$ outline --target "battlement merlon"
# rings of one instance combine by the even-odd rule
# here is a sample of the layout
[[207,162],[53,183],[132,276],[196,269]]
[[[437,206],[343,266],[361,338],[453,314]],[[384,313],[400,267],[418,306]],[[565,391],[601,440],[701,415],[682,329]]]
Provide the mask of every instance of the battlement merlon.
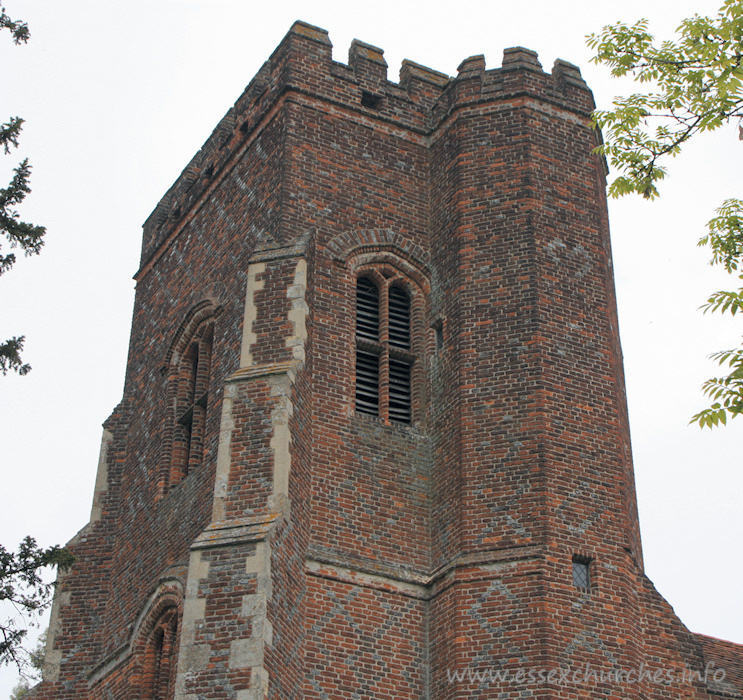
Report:
[[466,106],[527,96],[588,118],[594,107],[593,97],[576,66],[561,60],[556,60],[551,74],[544,72],[534,51],[520,47],[505,49],[501,68],[487,70],[483,55],[466,58],[459,67],[457,77],[452,77],[408,60],[402,62],[398,84],[387,80],[387,66],[382,49],[357,40],[352,41],[346,65],[332,60],[332,45],[327,31],[301,21],[297,21],[159,203],[143,225],[143,241],[139,277],[154,259],[162,245],[176,232],[182,219],[232,161],[234,156],[279,100],[289,92],[332,103],[426,136],[431,134],[456,111]]

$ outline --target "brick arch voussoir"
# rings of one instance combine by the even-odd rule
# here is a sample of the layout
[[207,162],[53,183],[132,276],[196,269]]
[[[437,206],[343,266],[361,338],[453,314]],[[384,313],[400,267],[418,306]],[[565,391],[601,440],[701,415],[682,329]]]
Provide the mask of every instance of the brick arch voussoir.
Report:
[[359,263],[387,262],[401,268],[406,275],[411,277],[424,288],[428,286],[427,282],[429,275],[429,254],[423,249],[404,235],[390,229],[366,229],[345,232],[333,238],[328,245],[328,250],[334,259],[345,266],[358,267]]
[[148,665],[153,662],[147,657],[152,651],[152,644],[158,627],[166,628],[173,627],[177,638],[182,611],[183,593],[184,589],[181,581],[177,579],[172,579],[160,583],[137,618],[130,641],[130,652],[134,660],[136,669],[135,676],[136,680],[134,689],[138,698],[149,697],[148,686]]
[[164,364],[165,368],[170,368],[179,364],[184,352],[203,324],[218,317],[224,308],[213,299],[205,299],[191,308],[175,333],[166,354]]
[[164,615],[170,611],[180,616],[182,605],[184,588],[182,582],[176,579],[172,579],[166,582],[161,583],[150,597],[137,618],[131,638],[131,649],[135,652],[144,649],[152,633]]

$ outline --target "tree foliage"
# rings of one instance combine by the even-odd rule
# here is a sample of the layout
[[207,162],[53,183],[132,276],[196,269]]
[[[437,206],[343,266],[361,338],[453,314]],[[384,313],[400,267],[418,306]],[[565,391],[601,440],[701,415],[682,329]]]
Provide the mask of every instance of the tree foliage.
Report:
[[[644,87],[644,91],[615,99],[611,109],[594,111],[594,124],[603,131],[605,142],[597,149],[620,174],[610,185],[609,192],[614,198],[633,192],[652,199],[659,194],[658,185],[668,175],[667,161],[680,153],[684,144],[698,133],[715,130],[737,118],[743,119],[743,0],[726,0],[715,17],[695,16],[684,20],[678,28],[676,39],[659,42],[649,33],[647,20],[641,20],[632,25],[621,23],[605,27],[602,32],[588,37],[588,45],[595,51],[594,62],[609,66],[614,77],[630,76]],[[713,354],[712,358],[727,369],[728,375],[704,382],[703,392],[712,401],[710,406],[692,417],[691,422],[710,427],[726,423],[728,418],[743,414],[743,347]],[[743,282],[743,274],[739,268],[743,261],[743,200],[727,199],[718,210],[698,244],[711,247],[711,264],[720,266]],[[722,291],[712,294],[702,308],[706,311],[735,314],[743,309],[743,291],[743,286],[736,291]]]
[[[27,628],[51,603],[55,584],[46,582],[41,576],[46,568],[56,566],[62,571],[72,565],[74,558],[68,549],[57,546],[41,549],[33,538],[27,536],[20,544],[17,552],[10,552],[0,545],[0,602],[4,608],[16,612],[6,619],[0,619],[0,665],[15,663],[24,677],[30,666],[32,678],[36,678],[43,662],[43,642],[28,654],[23,649],[22,644],[27,634]],[[32,168],[25,158],[13,171],[13,175],[7,187],[0,190],[0,276],[8,271],[17,260],[13,249],[19,249],[27,255],[39,254],[43,244],[44,228],[22,221],[16,209],[30,191],[29,181]],[[31,367],[20,359],[24,336],[17,336],[0,343],[0,371],[4,376],[10,369],[24,375]],[[0,147],[7,156],[17,146],[23,120],[16,115],[0,126]],[[8,30],[15,45],[26,43],[30,35],[27,23],[9,18],[4,7],[0,4],[0,31]],[[29,686],[25,676],[13,691],[13,698],[21,698],[28,692]]]
[[21,700],[26,697],[31,688],[29,681],[25,679],[21,679],[16,685],[11,692],[9,700]]
[[51,603],[55,584],[45,582],[42,575],[45,568],[55,566],[64,571],[72,565],[74,558],[67,548],[55,546],[44,549],[39,547],[33,538],[27,536],[20,544],[17,552],[10,552],[0,545],[0,602],[14,609],[17,614],[7,619],[0,620],[0,665],[15,663],[21,672],[27,667],[27,660],[22,650],[22,644],[27,633],[27,628]]
[[[30,182],[31,167],[27,159],[23,159],[13,171],[13,175],[7,187],[0,189],[0,233],[2,237],[0,245],[0,276],[8,271],[16,262],[15,250],[21,250],[26,256],[40,253],[46,228],[21,221],[17,208],[30,192]],[[32,368],[20,358],[25,336],[15,336],[0,343],[0,371],[4,376],[9,371],[16,371],[23,376]],[[7,156],[11,150],[18,147],[18,140],[24,120],[16,116],[0,126],[0,147]],[[8,29],[14,44],[26,43],[30,35],[27,23],[10,19],[4,7],[0,4],[0,30]]]
[[29,654],[29,659],[30,669],[18,682],[11,692],[10,700],[20,700],[25,697],[31,689],[33,683],[39,682],[42,678],[42,674],[45,656],[45,651],[48,634],[48,628],[39,636],[36,647]]

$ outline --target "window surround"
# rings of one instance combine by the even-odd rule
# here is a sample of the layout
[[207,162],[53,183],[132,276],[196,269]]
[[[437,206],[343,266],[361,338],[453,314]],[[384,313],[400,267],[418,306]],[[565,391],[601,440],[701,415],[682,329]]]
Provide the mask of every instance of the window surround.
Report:
[[206,320],[197,328],[181,356],[175,372],[175,384],[174,419],[169,476],[169,485],[176,485],[193,469],[202,463],[206,420],[208,405],[214,326],[213,320]]
[[163,373],[167,376],[166,404],[157,492],[157,499],[162,497],[203,462],[207,421],[211,399],[209,390],[213,364],[212,350],[214,335],[215,321],[222,309],[208,298],[191,309],[176,333],[167,354]]
[[[350,296],[353,302],[355,360],[353,399],[355,415],[375,417],[386,424],[405,425],[419,425],[423,414],[425,362],[425,296],[418,283],[385,256],[386,260],[367,260],[353,269],[353,291]],[[378,338],[374,339],[366,332],[359,333],[356,324],[358,319],[357,286],[362,279],[368,279],[378,291],[379,309]],[[400,311],[394,313],[395,297],[400,299],[407,297],[409,313],[408,340],[400,335]],[[360,403],[357,380],[360,367],[367,374],[365,391],[368,399],[366,408],[359,409]],[[374,381],[374,357],[378,357],[378,378]],[[371,396],[376,385],[377,395],[376,411]],[[409,375],[407,393],[404,388],[406,371]],[[390,300],[393,306],[392,326],[390,322]]]
[[145,646],[142,683],[143,687],[142,700],[168,700],[173,697],[174,688],[177,639],[178,627],[178,611],[176,607],[169,607],[163,612],[155,623]]
[[136,646],[137,654],[141,664],[141,677],[138,696],[142,700],[169,700],[174,697],[180,614],[179,600],[171,594],[166,594],[152,609],[148,616],[149,620],[141,629],[138,635],[139,641]]

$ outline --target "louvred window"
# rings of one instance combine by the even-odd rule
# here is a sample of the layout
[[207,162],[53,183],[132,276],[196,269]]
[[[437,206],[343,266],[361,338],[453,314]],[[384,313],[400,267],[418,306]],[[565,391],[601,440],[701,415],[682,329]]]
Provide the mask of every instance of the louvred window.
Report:
[[411,298],[409,292],[399,283],[378,280],[363,276],[357,280],[356,295],[356,387],[355,404],[357,413],[379,417],[397,423],[410,424],[412,420],[412,370],[415,357],[411,351]]

